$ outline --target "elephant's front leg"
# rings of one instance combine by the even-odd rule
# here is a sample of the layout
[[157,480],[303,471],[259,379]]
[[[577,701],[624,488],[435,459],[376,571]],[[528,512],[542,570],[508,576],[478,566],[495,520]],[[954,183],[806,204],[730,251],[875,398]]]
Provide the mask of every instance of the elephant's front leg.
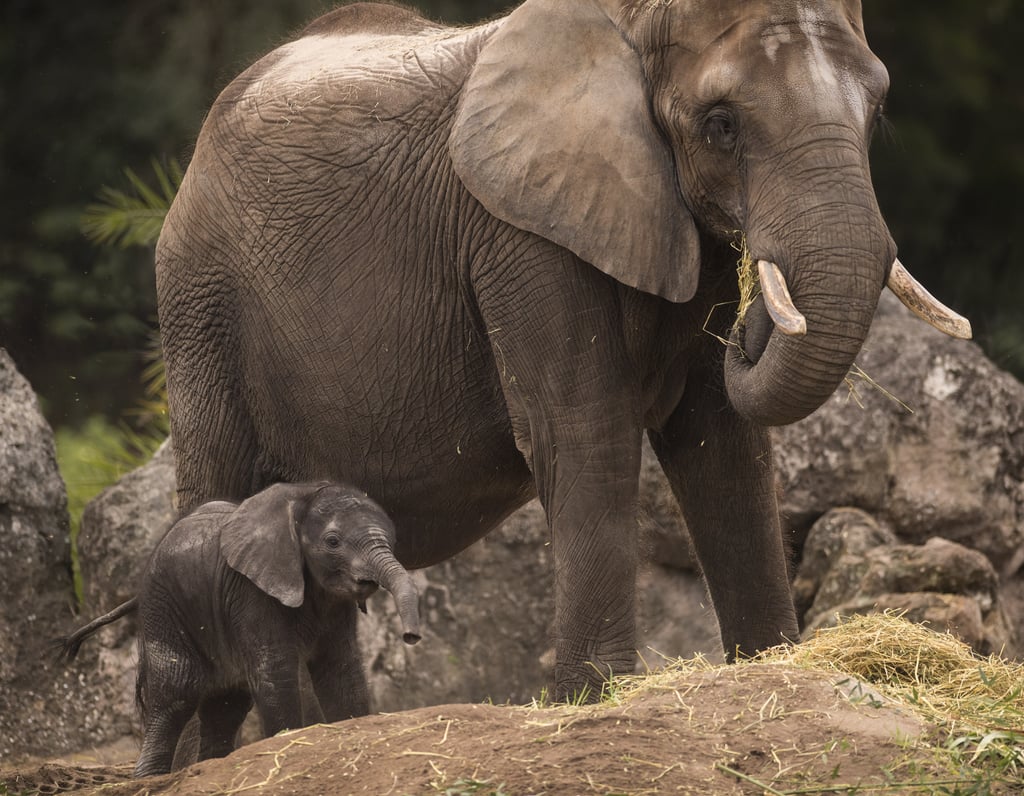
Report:
[[721,390],[706,373],[692,373],[683,399],[661,433],[650,433],[650,440],[681,507],[714,605],[727,661],[798,638],[798,628],[791,595],[773,476],[769,430],[750,424],[734,412]]
[[269,737],[287,729],[294,729],[304,726],[299,675],[300,657],[298,653],[298,643],[286,627],[278,627],[266,630],[268,636],[274,636],[273,642],[255,645],[251,652],[252,656],[247,667],[250,692],[261,720],[264,736]]
[[368,687],[357,638],[357,609],[355,604],[347,602],[331,608],[329,625],[323,628],[309,663],[310,677],[325,721],[334,722],[368,714],[370,709]]
[[587,692],[596,699],[609,676],[632,672],[635,664],[636,513],[642,428],[637,410],[639,387],[622,335],[622,321],[615,283],[574,257],[544,241],[535,241],[535,248],[482,290],[479,299],[501,380],[517,444],[530,467],[551,530],[555,572],[555,694],[560,699]]
[[584,696],[596,700],[612,675],[632,674],[636,659],[635,628],[635,592],[637,557],[637,523],[636,512],[640,459],[640,433],[633,417],[620,415],[599,416],[603,407],[589,406],[591,413],[583,422],[587,432],[583,439],[578,438],[579,428],[566,429],[556,424],[543,432],[535,425],[535,443],[544,449],[533,454],[541,486],[540,494],[551,527],[555,572],[555,694],[560,699]]

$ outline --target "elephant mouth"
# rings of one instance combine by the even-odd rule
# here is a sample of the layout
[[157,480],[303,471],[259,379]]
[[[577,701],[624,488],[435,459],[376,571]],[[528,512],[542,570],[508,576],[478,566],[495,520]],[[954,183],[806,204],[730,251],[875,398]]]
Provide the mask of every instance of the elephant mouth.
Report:
[[364,579],[356,580],[355,587],[355,595],[358,600],[364,601],[378,591],[380,585],[372,580]]

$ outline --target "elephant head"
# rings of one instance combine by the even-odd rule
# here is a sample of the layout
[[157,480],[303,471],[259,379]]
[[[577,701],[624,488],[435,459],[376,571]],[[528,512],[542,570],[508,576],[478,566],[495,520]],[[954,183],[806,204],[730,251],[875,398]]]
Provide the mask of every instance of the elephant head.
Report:
[[311,484],[275,484],[241,503],[225,520],[220,533],[220,548],[230,566],[287,607],[301,607],[306,595],[305,571],[313,581],[334,597],[354,600],[363,608],[365,599],[382,585],[395,599],[403,626],[403,641],[414,645],[420,638],[418,593],[412,578],[394,556],[395,529],[389,517],[374,501],[351,488],[329,483]]
[[449,143],[456,171],[470,192],[495,216],[564,246],[620,282],[677,303],[691,300],[708,272],[707,250],[742,236],[757,267],[761,291],[732,330],[725,360],[725,382],[731,403],[743,416],[763,425],[787,424],[806,416],[828,398],[847,373],[866,336],[880,293],[886,283],[916,312],[951,334],[970,337],[969,324],[936,302],[899,265],[894,244],[876,202],[869,171],[868,145],[880,118],[889,83],[886,69],[867,47],[858,0],[528,0],[499,25],[482,49],[461,97]]

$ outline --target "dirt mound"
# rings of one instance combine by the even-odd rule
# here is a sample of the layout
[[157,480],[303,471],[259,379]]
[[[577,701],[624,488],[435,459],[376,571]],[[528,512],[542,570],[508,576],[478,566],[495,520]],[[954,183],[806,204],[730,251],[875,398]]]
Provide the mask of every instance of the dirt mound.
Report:
[[139,782],[110,783],[128,774],[127,768],[75,769],[51,766],[6,777],[10,791],[101,793],[109,796],[147,793],[200,794],[256,792],[269,794],[558,793],[748,793],[752,781],[796,786],[835,781],[881,784],[925,726],[907,711],[879,699],[850,698],[836,675],[775,664],[753,664],[739,667],[707,669],[660,680],[633,695],[594,706],[518,707],[483,705],[449,705],[307,728],[250,745],[225,759],[205,762],[168,776]]
[[52,764],[0,774],[0,794],[68,793],[137,796],[153,794],[421,794],[519,796],[527,794],[691,794],[926,793],[1024,793],[1024,667],[995,657],[979,658],[962,642],[890,615],[853,618],[803,644],[732,666],[714,666],[701,659],[672,662],[656,673],[612,682],[598,704],[545,706],[447,705],[305,728],[246,746],[224,759],[207,761],[163,777],[131,782],[129,766],[90,767]]

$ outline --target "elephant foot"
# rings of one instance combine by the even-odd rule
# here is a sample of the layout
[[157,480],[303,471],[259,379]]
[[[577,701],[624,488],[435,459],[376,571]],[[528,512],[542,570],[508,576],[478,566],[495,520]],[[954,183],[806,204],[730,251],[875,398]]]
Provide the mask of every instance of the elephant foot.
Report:
[[555,689],[554,693],[556,702],[566,702],[572,704],[590,704],[602,701],[608,693],[614,682],[615,678],[633,674],[635,669],[635,653],[631,652],[621,655],[596,657],[574,662],[557,662],[555,669]]

